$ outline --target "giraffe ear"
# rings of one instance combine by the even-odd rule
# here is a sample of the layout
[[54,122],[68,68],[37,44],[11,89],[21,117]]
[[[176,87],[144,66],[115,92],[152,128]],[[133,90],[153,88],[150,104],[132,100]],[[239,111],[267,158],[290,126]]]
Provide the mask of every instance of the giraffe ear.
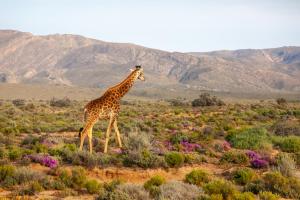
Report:
[[131,72],[135,71],[133,70],[135,69],[130,69]]

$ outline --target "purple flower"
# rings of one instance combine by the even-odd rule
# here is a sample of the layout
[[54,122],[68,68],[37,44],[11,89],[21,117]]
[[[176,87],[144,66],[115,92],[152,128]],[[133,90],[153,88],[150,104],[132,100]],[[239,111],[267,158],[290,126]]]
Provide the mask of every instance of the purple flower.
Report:
[[251,150],[247,151],[247,153],[246,153],[248,157],[252,160],[256,159],[260,159],[261,157],[259,154],[254,151],[249,151]]
[[182,146],[184,151],[187,152],[192,152],[197,150],[200,149],[200,145],[199,144],[191,143],[187,142],[189,141],[181,141],[180,143]]
[[268,166],[269,164],[269,158],[267,157],[263,157],[259,154],[254,151],[249,151],[245,154],[247,154],[251,161],[250,162],[252,166],[252,167],[257,168],[264,168]]
[[253,159],[255,160],[251,160],[251,163],[252,167],[257,168],[263,168],[267,167],[269,163],[268,162],[268,161],[260,159]]
[[58,161],[54,158],[48,155],[44,155],[37,154],[33,155],[29,155],[26,157],[30,158],[33,162],[36,162],[48,167],[52,168],[56,168],[58,165]]

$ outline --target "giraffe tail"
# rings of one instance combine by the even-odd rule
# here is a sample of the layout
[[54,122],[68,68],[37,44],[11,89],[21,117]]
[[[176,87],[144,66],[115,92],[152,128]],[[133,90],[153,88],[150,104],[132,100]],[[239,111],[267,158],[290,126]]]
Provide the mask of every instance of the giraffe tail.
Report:
[[82,134],[83,128],[82,126],[79,130],[78,138],[79,137],[80,139]]

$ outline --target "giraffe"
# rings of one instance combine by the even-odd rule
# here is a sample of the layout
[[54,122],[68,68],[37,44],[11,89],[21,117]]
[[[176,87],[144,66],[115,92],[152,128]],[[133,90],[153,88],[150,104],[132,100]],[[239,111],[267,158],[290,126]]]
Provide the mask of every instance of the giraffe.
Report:
[[144,74],[143,70],[141,66],[135,66],[135,69],[131,69],[131,72],[128,77],[118,84],[106,90],[106,92],[99,98],[93,100],[88,103],[84,108],[84,118],[85,124],[84,128],[81,128],[79,132],[80,144],[79,150],[82,150],[84,141],[87,135],[88,136],[89,146],[89,150],[92,154],[92,130],[94,125],[98,120],[103,119],[108,119],[109,121],[105,137],[104,153],[107,153],[109,138],[111,131],[112,127],[114,128],[119,147],[122,148],[122,144],[119,130],[117,124],[117,117],[120,110],[120,100],[130,89],[133,85],[136,79],[140,80],[145,81]]

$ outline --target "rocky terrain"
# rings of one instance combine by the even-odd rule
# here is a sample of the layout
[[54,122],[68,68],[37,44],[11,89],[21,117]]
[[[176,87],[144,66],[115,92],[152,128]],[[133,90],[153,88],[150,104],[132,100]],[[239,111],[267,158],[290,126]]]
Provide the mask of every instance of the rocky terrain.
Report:
[[30,33],[8,30],[0,30],[0,82],[7,83],[53,84],[73,86],[105,88],[122,80],[129,73],[129,68],[137,64],[143,65],[147,78],[147,82],[138,86],[145,88],[162,88],[166,87],[179,88],[191,88],[204,90],[246,92],[244,91],[266,92],[283,91],[300,92],[300,47],[285,47],[270,49],[254,50],[254,49],[230,51],[220,51],[203,53],[195,52],[190,53],[168,52],[126,43],[111,43],[75,35],[58,35],[36,36]]

